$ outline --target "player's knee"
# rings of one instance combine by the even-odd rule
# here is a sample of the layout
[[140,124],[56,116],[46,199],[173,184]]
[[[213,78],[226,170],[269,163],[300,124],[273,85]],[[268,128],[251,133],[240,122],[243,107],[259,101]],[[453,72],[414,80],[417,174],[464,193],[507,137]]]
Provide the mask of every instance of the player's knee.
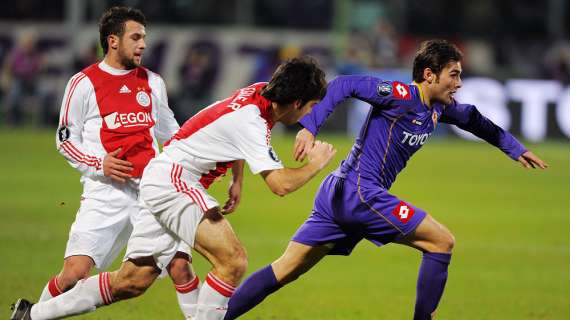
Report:
[[282,285],[284,285],[292,282],[297,280],[300,276],[304,274],[303,270],[301,269],[293,269],[289,271],[291,272],[286,273],[282,279],[280,279],[279,283]]
[[186,258],[174,258],[168,266],[168,272],[170,276],[175,283],[186,283],[193,278],[193,274],[190,268],[189,264],[189,260]]
[[61,292],[65,292],[74,287],[79,280],[83,279],[83,278],[72,275],[66,274],[61,274],[58,278],[58,287],[63,291]]
[[240,247],[240,249],[236,251],[235,255],[233,259],[232,267],[233,271],[233,276],[237,279],[241,279],[244,275],[247,269],[248,263],[246,250],[242,247]]
[[450,253],[453,249],[455,245],[455,239],[454,235],[450,232],[448,231],[441,235],[438,240],[437,246],[439,251],[444,252],[448,252]]
[[91,269],[91,265],[83,265],[79,263],[72,263],[66,265],[58,277],[58,284],[61,290],[66,291],[74,287],[76,283],[80,280],[88,278],[90,274]]
[[226,263],[220,268],[225,277],[232,280],[234,282],[239,282],[244,275],[247,269],[248,263],[247,258],[247,254],[245,250],[242,246],[236,246],[233,251],[231,258],[227,259],[227,263]]
[[292,259],[289,257],[284,256],[275,263],[273,265],[279,275],[279,283],[283,285],[287,284],[296,280],[300,277],[310,269],[308,261],[304,261],[304,259]]

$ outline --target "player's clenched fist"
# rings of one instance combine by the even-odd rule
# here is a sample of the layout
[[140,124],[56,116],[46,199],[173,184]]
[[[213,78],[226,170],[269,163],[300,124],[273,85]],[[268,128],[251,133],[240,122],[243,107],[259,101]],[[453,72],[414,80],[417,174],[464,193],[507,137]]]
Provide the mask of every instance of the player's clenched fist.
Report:
[[133,166],[130,162],[122,160],[116,157],[120,153],[121,149],[120,147],[114,151],[108,154],[104,157],[103,164],[103,171],[104,175],[116,181],[123,182],[132,176],[128,173],[133,170]]
[[309,151],[313,145],[315,137],[313,135],[310,131],[306,129],[302,129],[297,133],[295,142],[294,147],[294,159],[297,161],[303,161]]
[[309,149],[307,153],[309,163],[314,164],[318,166],[319,170],[322,169],[329,163],[336,153],[336,149],[329,143],[317,140]]

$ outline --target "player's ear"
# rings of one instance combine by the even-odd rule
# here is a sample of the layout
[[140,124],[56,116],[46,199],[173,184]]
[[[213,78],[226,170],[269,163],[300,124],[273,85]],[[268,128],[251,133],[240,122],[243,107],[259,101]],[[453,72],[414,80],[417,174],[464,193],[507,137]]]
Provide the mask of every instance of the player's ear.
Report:
[[297,110],[302,108],[304,106],[301,104],[301,100],[295,100],[293,103],[294,108],[297,109]]
[[432,71],[431,68],[425,68],[424,71],[423,75],[424,79],[425,80],[429,83],[432,83],[435,79],[435,75]]
[[119,37],[116,35],[109,35],[107,38],[109,48],[116,49],[114,50],[118,49]]

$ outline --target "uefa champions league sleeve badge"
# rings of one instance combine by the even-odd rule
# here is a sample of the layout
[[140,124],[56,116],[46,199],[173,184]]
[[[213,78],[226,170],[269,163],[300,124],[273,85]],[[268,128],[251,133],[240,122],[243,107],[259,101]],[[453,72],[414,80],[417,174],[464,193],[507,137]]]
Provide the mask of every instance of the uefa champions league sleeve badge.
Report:
[[277,155],[273,149],[273,148],[270,147],[268,150],[269,155],[273,161],[274,160],[276,162],[280,162],[280,160]]
[[62,143],[69,139],[70,135],[69,129],[65,126],[61,126],[58,130],[57,133],[58,139],[60,143]]
[[378,95],[383,96],[388,96],[392,91],[392,86],[390,82],[385,82],[385,81],[378,84],[377,91]]

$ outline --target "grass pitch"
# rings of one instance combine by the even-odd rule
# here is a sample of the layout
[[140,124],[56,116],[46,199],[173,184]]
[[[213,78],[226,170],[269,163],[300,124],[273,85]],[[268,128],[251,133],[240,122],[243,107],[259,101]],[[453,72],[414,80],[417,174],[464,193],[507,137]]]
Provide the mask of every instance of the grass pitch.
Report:
[[[396,195],[425,209],[452,231],[457,239],[447,287],[438,312],[438,319],[568,319],[570,312],[570,215],[568,203],[570,199],[570,144],[561,142],[529,146],[552,166],[546,171],[526,170],[487,144],[432,139],[410,162],[391,190]],[[0,318],[9,318],[9,304],[20,296],[36,300],[48,279],[59,271],[70,225],[78,208],[81,191],[79,176],[55,150],[54,131],[0,131],[0,144],[3,150],[0,159],[0,229],[1,255]],[[396,245],[378,248],[364,240],[349,257],[328,257],[299,280],[276,293],[242,319],[411,319],[415,294],[415,282],[421,255],[412,249]],[[310,212],[314,193],[325,174],[333,170],[353,144],[351,138],[330,136],[323,139],[333,142],[339,151],[334,163],[304,188],[284,198],[272,195],[259,177],[246,173],[242,204],[237,212],[228,217],[249,254],[249,274],[280,256],[294,232]],[[142,297],[110,306],[81,317],[87,319],[182,319],[170,279],[158,280]],[[286,164],[291,165],[292,136],[275,136],[272,143]],[[227,180],[212,187],[212,193],[222,203],[225,199]],[[195,267],[202,280],[208,270],[208,264],[195,253]]]

